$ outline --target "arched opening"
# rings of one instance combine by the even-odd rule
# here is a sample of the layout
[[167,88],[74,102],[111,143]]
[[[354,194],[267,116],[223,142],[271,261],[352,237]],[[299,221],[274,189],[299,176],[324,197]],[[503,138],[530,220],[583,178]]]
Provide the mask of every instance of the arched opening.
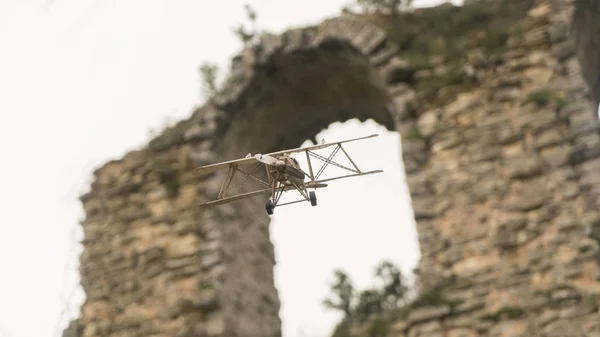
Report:
[[[278,290],[281,303],[280,313],[283,336],[303,336],[329,335],[342,316],[338,313],[327,309],[322,305],[322,299],[330,295],[329,285],[334,269],[339,268],[347,272],[357,290],[373,287],[373,273],[375,266],[384,260],[391,261],[399,267],[410,283],[413,270],[417,265],[420,254],[413,214],[402,161],[399,155],[401,151],[400,135],[370,120],[363,122],[353,119],[343,123],[337,122],[332,124],[325,130],[316,135],[317,140],[333,141],[377,133],[380,137],[355,143],[349,143],[343,147],[362,170],[383,169],[384,173],[332,182],[328,188],[317,190],[318,206],[312,207],[307,203],[293,204],[276,210],[271,222],[271,237],[274,244],[277,263],[275,267],[275,284]],[[321,177],[326,178],[345,174],[344,170],[333,166],[328,166]],[[351,163],[342,155],[333,157],[337,163],[350,167]],[[302,155],[297,155],[297,161],[305,168],[308,160]],[[297,195],[283,195],[282,201],[293,201]],[[302,146],[313,145],[312,141],[306,140]]]
[[346,41],[336,40],[328,40],[318,48],[273,54],[269,60],[255,69],[251,82],[243,95],[244,106],[232,111],[225,137],[218,147],[218,152],[231,159],[251,153],[265,153],[282,149],[298,147],[305,139],[311,138],[330,124],[337,121],[357,118],[362,121],[371,118],[391,130],[395,127],[388,110],[390,100],[384,82],[370,64],[368,58]]

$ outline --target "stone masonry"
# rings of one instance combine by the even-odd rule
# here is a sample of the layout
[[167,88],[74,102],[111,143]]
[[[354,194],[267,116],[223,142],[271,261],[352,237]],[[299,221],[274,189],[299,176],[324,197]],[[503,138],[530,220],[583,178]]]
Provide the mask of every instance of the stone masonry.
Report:
[[[513,27],[504,52],[500,60],[484,60],[476,50],[469,51],[470,63],[478,77],[485,79],[476,89],[461,93],[450,104],[418,112],[417,117],[402,121],[418,131],[418,135],[402,143],[422,254],[419,268],[424,282],[424,292],[439,286],[442,290],[438,301],[413,306],[407,316],[395,324],[393,336],[600,336],[600,316],[598,310],[600,288],[599,245],[600,211],[598,181],[600,161],[596,92],[591,91],[586,79],[599,73],[593,67],[583,70],[580,60],[593,57],[590,50],[582,50],[569,35],[573,28],[572,4],[556,1],[538,1],[523,20]],[[589,25],[582,34],[593,30]]]
[[221,176],[197,177],[191,171],[197,166],[298,145],[335,121],[370,118],[402,134],[403,159],[417,223],[422,254],[419,270],[423,293],[442,287],[443,300],[413,308],[408,316],[396,320],[389,336],[600,336],[600,319],[596,294],[600,293],[600,174],[600,125],[596,114],[600,68],[597,42],[589,33],[600,30],[600,12],[595,1],[546,0],[533,2],[510,29],[509,38],[498,57],[487,57],[476,46],[465,51],[468,57],[460,75],[473,79],[475,85],[454,94],[448,102],[428,100],[419,86],[444,72],[443,63],[421,71],[399,51],[383,29],[351,15],[327,20],[315,27],[290,30],[278,36],[268,34],[233,59],[230,77],[218,95],[183,121],[165,131],[145,147],[96,169],[90,191],[81,198],[86,213],[80,271],[86,298],[76,329],[82,337],[176,336],[281,337],[278,296],[273,281],[274,252],[269,237],[269,218],[264,211],[264,200],[257,197],[201,211],[197,205],[217,195]]

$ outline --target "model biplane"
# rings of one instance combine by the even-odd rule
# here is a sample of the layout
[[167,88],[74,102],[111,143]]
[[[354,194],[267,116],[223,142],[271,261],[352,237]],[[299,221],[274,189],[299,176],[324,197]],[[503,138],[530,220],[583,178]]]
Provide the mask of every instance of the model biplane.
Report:
[[[200,167],[193,170],[197,174],[202,175],[212,173],[226,168],[228,172],[222,184],[216,200],[205,203],[200,206],[218,205],[241,199],[262,195],[270,195],[265,207],[268,214],[273,214],[275,207],[307,201],[313,206],[317,205],[316,192],[307,190],[327,187],[326,182],[339,179],[383,172],[382,170],[369,171],[365,172],[361,171],[342,146],[342,144],[378,136],[377,133],[369,136],[329,143],[324,143],[308,147],[286,150],[265,154],[248,155],[244,158]],[[258,183],[263,189],[250,192],[230,195],[230,190],[237,186],[230,186],[237,172],[243,175],[237,187],[251,179]],[[319,180],[326,167],[330,164],[351,172],[350,174]],[[297,190],[303,199],[279,204],[282,193],[293,189]],[[305,152],[308,163],[308,172],[302,169],[297,161],[291,154]],[[354,167],[351,168],[332,161],[340,149]],[[334,147],[328,158],[318,154],[314,151]],[[316,158],[323,162],[316,174],[310,158]],[[266,181],[255,175],[261,166],[265,167],[267,180]]]

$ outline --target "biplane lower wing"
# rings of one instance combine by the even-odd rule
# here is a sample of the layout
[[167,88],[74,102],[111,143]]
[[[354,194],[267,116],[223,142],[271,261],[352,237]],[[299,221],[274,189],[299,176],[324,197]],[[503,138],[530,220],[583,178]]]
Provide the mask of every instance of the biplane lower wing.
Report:
[[[242,199],[253,197],[260,195],[267,195],[271,194],[273,190],[272,188],[267,188],[269,189],[264,189],[256,191],[240,194],[233,196],[215,200],[210,202],[205,203],[200,205],[201,207],[210,206],[214,206],[223,204]],[[315,183],[307,183],[305,188],[323,188],[328,186],[327,184],[319,183],[313,184]],[[292,185],[287,185],[280,189],[285,192],[296,188]]]

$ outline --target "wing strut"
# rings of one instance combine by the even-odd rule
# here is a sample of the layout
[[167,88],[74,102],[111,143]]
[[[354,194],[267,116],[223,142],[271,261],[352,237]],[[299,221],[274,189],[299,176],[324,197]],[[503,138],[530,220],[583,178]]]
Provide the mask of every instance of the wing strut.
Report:
[[[332,152],[327,158],[310,150],[305,150],[306,155],[307,157],[310,175],[309,176],[312,181],[317,181],[326,168],[329,164],[343,169],[354,173],[359,176],[362,172],[355,163],[347,152],[342,146],[341,144],[336,144],[336,146]],[[333,161],[333,159],[340,149],[351,163],[354,167],[354,169],[343,165]],[[324,162],[315,176],[313,172],[312,165],[310,157],[316,158]]]
[[[229,191],[235,188],[243,185],[250,178],[256,181],[264,187],[269,188],[271,185],[258,178],[252,174],[263,164],[259,162],[260,163],[255,164],[251,171],[247,173],[241,170],[239,166],[231,165],[230,164],[228,174],[222,185],[219,193],[217,199],[221,199],[227,197]],[[240,182],[232,186],[231,185],[233,178],[238,171],[244,175]]]

